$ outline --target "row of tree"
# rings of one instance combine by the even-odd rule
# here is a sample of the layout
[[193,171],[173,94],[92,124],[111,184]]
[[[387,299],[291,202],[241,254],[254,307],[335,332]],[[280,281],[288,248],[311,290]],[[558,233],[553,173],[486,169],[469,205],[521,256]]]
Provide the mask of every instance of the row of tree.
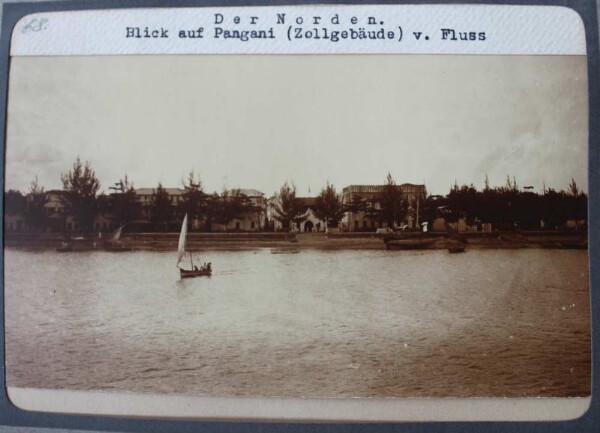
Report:
[[[587,220],[587,195],[572,181],[567,191],[559,191],[544,188],[541,193],[532,192],[530,187],[519,188],[514,177],[507,177],[506,185],[491,189],[486,175],[485,188],[480,192],[472,185],[459,186],[455,183],[446,196],[422,195],[410,204],[390,173],[377,196],[365,197],[355,193],[344,202],[334,186],[328,182],[310,206],[315,215],[329,227],[336,227],[346,213],[361,214],[368,219],[392,226],[400,225],[418,212],[420,221],[432,222],[439,216],[451,221],[464,218],[468,224],[483,222],[506,228],[540,228],[541,222],[547,227],[562,227],[568,219]],[[111,188],[112,194],[98,194],[100,183],[90,163],[76,159],[71,170],[61,176],[63,189],[59,195],[64,212],[62,216],[72,215],[81,231],[93,231],[95,217],[99,214],[110,214],[116,226],[146,219],[152,230],[169,230],[187,213],[191,221],[199,221],[202,230],[210,230],[215,223],[225,225],[250,213],[262,213],[266,209],[254,203],[238,190],[224,190],[220,193],[206,193],[198,176],[192,171],[182,183],[183,191],[176,204],[160,182],[154,190],[150,201],[144,204],[139,201],[133,184],[126,175]],[[10,215],[23,215],[28,229],[45,230],[48,218],[46,207],[48,196],[36,178],[26,196],[15,189],[5,193],[5,212]],[[275,196],[272,215],[286,230],[302,222],[308,217],[307,203],[297,196],[295,185],[286,182]]]
[[485,187],[479,192],[472,184],[459,186],[455,183],[451,188],[449,194],[445,196],[428,196],[423,205],[423,214],[424,220],[431,220],[438,216],[442,216],[449,220],[455,221],[460,218],[464,218],[468,224],[474,224],[478,222],[491,223],[496,227],[508,229],[515,228],[525,229],[554,228],[564,227],[568,220],[573,220],[577,222],[587,220],[588,197],[577,185],[573,178],[568,189],[559,191],[544,187],[540,193],[533,192],[531,187],[519,188],[515,179],[507,176],[506,185],[491,189],[486,175]]
[[[179,200],[175,203],[160,182],[154,190],[151,199],[148,203],[140,203],[133,184],[126,175],[111,188],[113,194],[98,194],[100,183],[89,162],[83,163],[78,157],[70,171],[61,175],[63,188],[58,195],[62,209],[63,226],[67,216],[72,216],[81,231],[94,231],[94,222],[97,214],[109,214],[114,220],[115,225],[121,225],[138,221],[148,217],[145,229],[162,230],[168,229],[172,224],[174,219],[180,221],[186,212],[189,216],[190,221],[202,221],[205,227],[211,228],[213,223],[226,224],[247,213],[259,211],[249,198],[237,190],[223,190],[221,194],[204,192],[200,180],[193,171],[189,173],[187,181],[182,181],[183,191]],[[23,215],[27,227],[33,230],[46,230],[49,217],[46,207],[49,196],[36,178],[32,183],[26,195],[16,190],[9,190],[5,195],[5,212],[10,215]]]
[[[206,231],[212,230],[214,224],[226,225],[236,218],[241,218],[249,214],[258,215],[262,210],[260,206],[253,203],[249,197],[241,193],[239,189],[229,190],[225,189],[220,193],[206,193],[202,188],[201,180],[191,171],[187,181],[183,183],[184,190],[179,201],[173,205],[171,197],[165,188],[159,183],[153,194],[147,210],[147,214],[155,229],[170,229],[175,218],[176,226],[186,213],[191,222],[197,221],[201,226],[201,230]],[[122,208],[127,210],[125,217],[122,221],[134,221],[140,216],[137,210],[138,202],[133,187],[124,193]],[[117,201],[121,194],[117,194]],[[116,215],[120,214],[116,208]]]
[[[367,198],[357,194],[352,195],[345,203],[332,185],[327,183],[318,196],[313,210],[316,216],[330,227],[336,227],[346,212],[359,214],[372,221],[379,223],[385,223],[390,227],[399,226],[407,222],[408,217],[419,218],[420,222],[428,222],[431,226],[434,220],[441,217],[452,223],[463,218],[467,224],[492,223],[496,228],[509,229],[520,229],[557,228],[564,227],[568,220],[581,221],[587,220],[587,195],[580,190],[573,178],[567,190],[558,191],[544,187],[541,193],[532,192],[532,187],[519,188],[514,177],[507,176],[506,186],[491,188],[486,175],[485,188],[480,192],[472,185],[457,186],[456,182],[445,196],[423,194],[410,203],[401,189],[396,184],[389,172],[379,194]],[[286,183],[280,190],[274,216],[285,227],[304,221],[307,216],[306,210],[296,195],[295,187]]]
[[[356,213],[363,212],[369,219],[384,221],[390,226],[397,225],[406,218],[409,208],[409,204],[404,195],[390,174],[388,173],[386,181],[379,195],[368,199],[360,195],[352,195],[348,202],[344,202],[341,195],[336,190],[334,186],[328,182],[317,197],[312,209],[316,217],[325,222],[327,227],[337,227],[339,223],[347,212]],[[286,182],[281,188],[275,199],[273,217],[282,223],[284,228],[303,222],[308,216],[306,206],[300,198],[296,197],[296,189],[294,185],[290,185]]]

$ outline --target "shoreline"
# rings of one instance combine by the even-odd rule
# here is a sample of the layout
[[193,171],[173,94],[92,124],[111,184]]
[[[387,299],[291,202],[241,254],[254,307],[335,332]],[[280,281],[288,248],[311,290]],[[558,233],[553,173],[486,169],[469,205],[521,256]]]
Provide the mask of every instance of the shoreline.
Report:
[[[328,234],[320,233],[192,233],[188,234],[187,249],[191,251],[222,250],[248,250],[260,248],[275,248],[284,251],[306,249],[335,250],[381,250],[386,248],[383,239],[384,235],[368,232],[340,232]],[[466,239],[466,249],[554,248],[565,249],[564,244],[583,243],[587,241],[587,232],[573,231],[544,231],[528,232],[466,232],[459,234]],[[120,243],[133,251],[177,251],[179,233],[132,233],[123,235]],[[63,234],[51,233],[6,233],[4,243],[6,248],[19,248],[40,250],[55,249],[65,240]],[[104,250],[104,244],[109,238],[99,238],[94,234],[84,234],[71,241],[74,251]],[[448,249],[448,237],[446,232],[429,232],[423,236],[436,239],[435,243],[425,249]],[[412,233],[404,234],[408,239],[421,236],[420,232]]]

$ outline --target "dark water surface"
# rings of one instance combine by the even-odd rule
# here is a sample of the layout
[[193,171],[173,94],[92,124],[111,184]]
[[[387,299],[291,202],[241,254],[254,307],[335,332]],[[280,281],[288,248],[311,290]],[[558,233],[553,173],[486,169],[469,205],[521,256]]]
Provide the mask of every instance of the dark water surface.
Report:
[[213,262],[214,276],[180,281],[173,252],[73,253],[37,252],[9,249],[5,253],[7,382],[8,386],[194,394],[327,397],[377,396],[381,397],[444,396],[589,396],[591,359],[587,251],[527,249],[515,250],[475,250],[453,256],[443,250],[421,251],[335,251],[301,250],[294,254],[269,249],[210,253],[201,259]]

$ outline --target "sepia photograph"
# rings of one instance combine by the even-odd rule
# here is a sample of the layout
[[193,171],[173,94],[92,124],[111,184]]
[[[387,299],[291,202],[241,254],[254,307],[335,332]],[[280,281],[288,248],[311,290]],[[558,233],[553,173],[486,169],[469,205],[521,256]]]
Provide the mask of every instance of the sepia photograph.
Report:
[[8,94],[4,202],[4,247],[6,382],[8,388],[142,393],[223,397],[378,398],[447,397],[589,397],[591,392],[591,336],[588,243],[588,57],[580,55],[242,55],[19,56],[11,59]]

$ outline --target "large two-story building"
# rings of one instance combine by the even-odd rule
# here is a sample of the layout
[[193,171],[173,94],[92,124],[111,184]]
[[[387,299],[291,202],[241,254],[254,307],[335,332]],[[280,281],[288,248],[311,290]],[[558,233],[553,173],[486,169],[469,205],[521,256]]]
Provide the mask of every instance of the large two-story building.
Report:
[[212,231],[258,231],[265,230],[267,226],[267,201],[263,193],[255,189],[237,189],[228,191],[229,195],[240,195],[244,196],[249,206],[247,211],[233,219],[226,224],[212,223]]
[[[140,203],[141,213],[140,217],[144,220],[150,221],[152,216],[152,210],[153,196],[155,193],[155,188],[137,188],[135,191],[137,201]],[[168,195],[173,207],[176,207],[183,198],[184,189],[180,188],[164,188]]]
[[[342,202],[348,210],[342,220],[342,230],[347,231],[365,231],[374,230],[387,227],[387,223],[378,218],[374,218],[366,208],[371,208],[375,213],[381,210],[381,195],[386,185],[350,185],[342,189]],[[409,210],[407,220],[401,223],[407,224],[410,228],[416,227],[418,223],[419,215],[418,216],[420,200],[426,196],[426,190],[425,185],[421,185],[405,183],[400,185],[395,186],[402,195],[403,199],[407,201],[409,206]],[[362,202],[362,206],[357,206],[357,209],[352,209],[352,205]]]

